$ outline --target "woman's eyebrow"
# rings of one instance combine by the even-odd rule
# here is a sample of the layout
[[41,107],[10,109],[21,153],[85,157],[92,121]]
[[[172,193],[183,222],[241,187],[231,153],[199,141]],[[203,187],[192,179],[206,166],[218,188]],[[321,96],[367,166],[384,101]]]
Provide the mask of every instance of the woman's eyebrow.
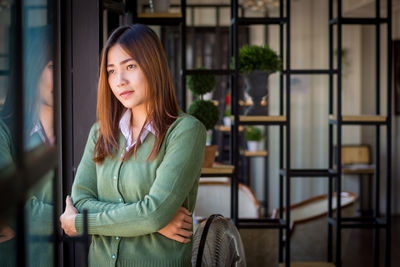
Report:
[[[131,58],[127,58],[129,59],[126,59],[120,62],[120,65],[126,64],[125,63],[135,59]],[[115,65],[113,64],[107,64],[107,67],[111,67]]]

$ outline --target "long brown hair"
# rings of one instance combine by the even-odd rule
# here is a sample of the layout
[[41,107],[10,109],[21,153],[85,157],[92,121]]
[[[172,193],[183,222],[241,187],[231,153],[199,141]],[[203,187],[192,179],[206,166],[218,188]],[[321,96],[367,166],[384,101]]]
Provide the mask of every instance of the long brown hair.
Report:
[[[129,26],[122,26],[114,30],[108,39],[102,52],[98,87],[97,106],[97,118],[99,125],[99,135],[94,149],[93,160],[97,163],[101,164],[107,156],[111,156],[118,150],[120,133],[119,128],[119,122],[126,109],[113,94],[108,82],[107,63],[107,57],[109,49],[118,43],[139,65],[145,76],[148,84],[146,95],[147,97],[146,108],[148,116],[144,125],[149,121],[155,132],[156,139],[152,150],[146,160],[152,160],[157,156],[166,133],[169,127],[175,120],[178,116],[179,109],[167,60],[161,43],[155,32],[145,25],[137,24]],[[136,159],[136,152],[141,143],[138,137],[137,142],[125,155],[123,160],[126,161],[134,154]],[[143,131],[143,126],[139,134],[140,137]]]

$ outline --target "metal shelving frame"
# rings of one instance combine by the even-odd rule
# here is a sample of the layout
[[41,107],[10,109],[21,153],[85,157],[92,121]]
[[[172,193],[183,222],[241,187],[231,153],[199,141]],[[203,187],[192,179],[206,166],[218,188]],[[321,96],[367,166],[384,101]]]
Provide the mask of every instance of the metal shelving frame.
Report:
[[[332,204],[332,197],[333,187],[331,178],[329,183],[328,220],[328,261],[332,262],[333,235],[333,226],[336,226],[336,266],[342,266],[341,241],[342,229],[353,228],[365,228],[374,230],[374,266],[379,266],[379,237],[381,228],[386,231],[386,235],[385,266],[390,267],[391,241],[391,139],[391,102],[392,70],[391,9],[391,0],[386,0],[387,10],[387,14],[386,18],[380,18],[380,0],[375,0],[375,18],[351,18],[342,16],[342,0],[337,0],[337,17],[333,19],[333,0],[329,0],[329,67],[330,71],[329,80],[329,114],[333,114],[334,101],[333,84],[333,59],[334,55],[333,46],[334,25],[337,27],[337,71],[335,72],[337,81],[337,94],[336,119],[329,119],[329,168],[333,169],[333,126],[336,126],[336,134],[337,142],[336,157],[337,169],[335,173],[336,183],[336,190],[339,195],[342,190],[341,178],[342,174],[341,154],[342,138],[342,127],[346,125],[373,125],[375,130],[375,204],[373,216],[366,217],[350,218],[342,217],[341,210],[341,198],[337,196],[336,211],[336,218],[333,217]],[[350,119],[346,119],[342,114],[342,60],[341,56],[342,48],[342,25],[371,25],[375,26],[375,60],[376,58],[375,110],[376,115],[380,117],[380,39],[380,25],[387,24],[387,115],[385,121],[380,118],[367,121],[363,120],[362,116]],[[380,127],[387,127],[386,148],[386,174],[386,216],[382,218],[380,210]]]
[[[279,17],[267,18],[254,18],[238,17],[238,11],[239,7],[238,0],[231,0],[231,16],[229,45],[230,49],[230,56],[235,58],[234,68],[230,70],[186,70],[186,59],[185,55],[186,47],[186,0],[181,0],[181,18],[143,18],[137,17],[136,4],[132,4],[132,22],[152,25],[179,25],[181,32],[181,108],[186,111],[186,75],[201,74],[230,75],[231,104],[232,106],[233,122],[231,127],[230,150],[231,165],[238,167],[240,154],[239,145],[239,125],[254,125],[279,126],[279,169],[279,219],[239,219],[238,214],[238,171],[236,167],[231,174],[206,174],[201,177],[231,176],[231,217],[238,228],[257,229],[279,229],[279,262],[285,262],[285,266],[290,267],[290,208],[285,208],[285,220],[283,214],[283,206],[290,207],[291,178],[325,178],[329,179],[328,188],[328,216],[327,220],[328,230],[328,262],[333,262],[333,226],[336,226],[336,266],[341,266],[341,230],[348,228],[374,228],[374,267],[379,265],[379,229],[386,229],[386,241],[385,266],[390,266],[391,200],[391,164],[390,160],[391,150],[391,87],[392,71],[391,60],[392,56],[391,37],[391,0],[387,0],[387,18],[381,18],[379,12],[380,0],[376,0],[376,18],[342,18],[342,0],[337,1],[338,18],[333,18],[333,0],[329,0],[329,69],[291,69],[290,40],[290,12],[291,0],[286,0],[286,14],[284,14],[284,1],[280,0]],[[349,24],[376,25],[376,71],[377,75],[376,88],[376,115],[380,115],[380,82],[379,78],[380,70],[379,56],[380,42],[380,24],[387,24],[388,76],[388,91],[387,116],[386,121],[344,120],[342,116],[341,81],[342,66],[341,57],[337,56],[337,70],[333,65],[334,54],[333,45],[333,27],[337,26],[337,49],[340,56],[342,49],[342,25]],[[341,149],[336,150],[337,169],[334,169],[333,160],[334,149],[333,138],[333,126],[336,125],[337,144],[339,148],[342,143],[341,137],[343,125],[374,125],[376,129],[376,158],[379,159],[379,150],[380,126],[387,126],[387,171],[386,218],[381,218],[379,210],[379,161],[376,162],[375,183],[375,210],[373,217],[349,218],[341,218],[341,197],[337,198],[336,218],[333,214],[332,204],[333,194],[333,180],[336,179],[336,190],[340,195],[341,189]],[[279,72],[279,104],[279,115],[283,119],[270,121],[254,120],[242,121],[238,113],[239,109],[238,84],[238,28],[242,25],[279,25],[279,53],[285,64],[285,69]],[[290,81],[291,75],[329,75],[329,114],[333,114],[333,80],[335,74],[337,79],[337,119],[328,119],[329,129],[329,169],[292,169],[290,159],[291,154],[290,135]],[[286,24],[286,55],[284,49],[284,28]],[[284,230],[286,234],[285,243],[283,238]],[[287,99],[283,98],[285,89]],[[283,86],[286,78],[286,88]]]
[[[286,127],[286,158],[285,165],[290,169],[290,83],[290,1],[287,1],[286,8],[286,16],[284,16],[284,9],[283,0],[280,0],[279,17],[246,18],[238,16],[238,0],[231,0],[230,50],[230,56],[234,58],[234,68],[231,73],[230,82],[232,100],[231,104],[234,117],[233,124],[231,128],[231,153],[232,165],[238,166],[239,152],[239,134],[238,127],[242,125],[262,125],[267,126],[272,125],[279,126],[280,136],[279,140],[280,152],[280,168],[283,169],[284,163],[283,157],[284,131]],[[279,113],[280,119],[270,120],[258,120],[257,118],[245,120],[238,114],[239,109],[238,84],[238,53],[239,49],[238,44],[238,28],[242,25],[279,25],[279,38],[280,42],[279,49],[279,53],[283,61],[284,58],[284,47],[283,43],[284,37],[284,25],[286,25],[286,69],[280,72],[280,109]],[[279,261],[283,262],[283,231],[285,230],[288,237],[290,229],[290,208],[286,212],[286,220],[283,220],[283,176],[280,174],[279,187],[280,196],[279,205],[279,219],[271,219],[267,218],[257,219],[242,219],[238,218],[238,187],[237,170],[236,167],[231,180],[231,217],[238,228],[257,229],[279,229]],[[287,237],[285,251],[285,260],[286,266],[290,266],[290,239]],[[287,175],[286,184],[286,204],[290,203],[290,177]],[[284,117],[284,113],[283,84],[284,74],[286,74],[286,111],[285,109],[286,117]]]

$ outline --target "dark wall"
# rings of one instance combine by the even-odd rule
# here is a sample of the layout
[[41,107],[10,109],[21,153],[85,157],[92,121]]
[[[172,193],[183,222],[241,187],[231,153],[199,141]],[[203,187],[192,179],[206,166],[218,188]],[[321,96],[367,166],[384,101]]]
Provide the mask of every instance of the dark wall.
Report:
[[[96,0],[71,0],[69,1],[62,1],[62,38],[61,42],[62,48],[62,93],[62,148],[63,198],[70,193],[74,175],[82,156],[85,146],[91,125],[96,121],[96,108],[97,86],[99,63],[99,27],[100,1]],[[75,244],[64,243],[63,249],[64,251],[63,266],[84,266],[84,247],[75,241]]]

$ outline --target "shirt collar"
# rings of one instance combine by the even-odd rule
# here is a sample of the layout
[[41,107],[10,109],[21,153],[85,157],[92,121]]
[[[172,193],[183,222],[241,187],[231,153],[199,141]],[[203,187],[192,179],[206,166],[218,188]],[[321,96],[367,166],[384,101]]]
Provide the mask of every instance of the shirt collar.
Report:
[[[136,140],[132,141],[132,132],[130,128],[131,109],[127,109],[123,115],[119,123],[119,127],[127,142],[127,144],[126,148],[128,149],[133,146],[136,142]],[[155,135],[155,131],[153,127],[152,128],[151,123],[147,122],[144,127],[144,130],[141,135],[140,138],[142,144],[144,140],[147,136],[150,131],[153,135]]]

